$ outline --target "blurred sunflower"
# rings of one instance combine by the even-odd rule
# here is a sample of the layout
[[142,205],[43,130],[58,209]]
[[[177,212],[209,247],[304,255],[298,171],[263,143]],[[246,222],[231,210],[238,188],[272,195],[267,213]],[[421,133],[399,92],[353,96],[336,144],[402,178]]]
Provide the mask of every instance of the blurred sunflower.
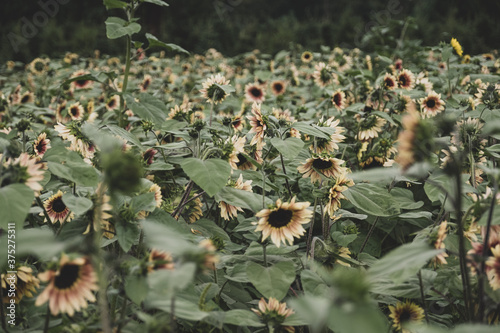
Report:
[[68,111],[68,113],[72,120],[82,120],[84,115],[85,111],[83,107],[80,103],[81,102],[77,102],[69,106]]
[[285,302],[281,303],[276,298],[270,297],[268,303],[262,297],[258,304],[258,309],[250,309],[255,313],[261,318],[262,322],[275,329],[278,327],[283,331],[290,333],[296,332],[293,326],[280,326],[285,320],[287,318],[295,312],[291,309],[288,309]]
[[251,128],[248,134],[255,133],[255,134],[250,143],[250,145],[260,144],[264,143],[264,139],[265,131],[267,128],[266,122],[267,116],[265,120],[263,116],[262,116],[260,104],[254,102],[252,106],[252,111],[251,109],[252,116],[247,116],[247,118],[250,122]]
[[251,103],[262,103],[265,99],[265,91],[262,86],[261,84],[255,83],[249,83],[245,85],[245,100]]
[[414,88],[415,84],[415,75],[410,71],[406,69],[404,69],[399,72],[397,76],[398,87],[406,90],[410,90]]
[[422,322],[424,318],[424,311],[421,307],[417,305],[412,302],[407,301],[404,303],[399,302],[394,306],[388,306],[391,313],[389,316],[393,321],[393,327],[397,330],[403,333],[412,333],[403,327],[409,324],[413,324]]
[[33,143],[33,152],[34,152],[37,159],[38,160],[42,159],[43,155],[50,149],[50,139],[47,139],[47,133],[43,132],[42,134],[41,132]]
[[229,85],[230,81],[223,76],[219,73],[217,75],[213,75],[208,79],[202,83],[202,89],[199,90],[202,95],[202,97],[206,98],[208,102],[215,104],[221,103],[228,95],[224,89],[220,86]]
[[333,94],[331,99],[333,104],[336,109],[340,111],[344,109],[346,106],[347,102],[345,93],[339,89],[337,89]]
[[97,301],[92,291],[98,290],[97,281],[97,277],[88,257],[80,257],[72,260],[64,253],[60,259],[57,270],[48,270],[37,275],[42,282],[48,282],[48,284],[36,300],[35,305],[39,306],[49,301],[49,308],[52,315],[56,316],[60,313],[66,313],[71,317],[75,312],[87,307],[88,303]]
[[[234,206],[227,203],[223,201],[219,201],[219,205],[221,217],[225,219],[225,220],[229,220],[236,217],[238,211],[242,212],[244,210],[240,207]],[[236,182],[230,182],[228,186],[241,190],[249,192],[252,192],[252,180],[243,181],[243,176],[241,173]]]
[[175,266],[172,256],[170,253],[156,249],[152,249],[148,258],[148,272],[152,272],[158,270],[164,269],[169,270],[173,270]]
[[303,178],[311,177],[311,183],[321,182],[323,176],[329,178],[336,178],[342,173],[343,169],[341,166],[344,162],[344,161],[336,158],[330,157],[327,155],[318,155],[311,158],[307,159],[305,163],[297,167],[298,171],[303,174]]
[[31,267],[25,266],[18,266],[14,273],[1,274],[0,279],[1,286],[0,291],[3,295],[3,303],[9,303],[11,298],[6,297],[11,284],[15,284],[15,288],[14,299],[15,303],[19,303],[24,296],[29,297],[33,297],[33,293],[36,293],[36,289],[39,288],[39,279],[33,276],[33,271]]
[[432,91],[426,97],[419,100],[419,103],[421,107],[423,118],[430,118],[435,116],[439,113],[443,111],[445,107],[445,102],[441,98],[441,94],[437,94],[436,92]]
[[302,62],[307,63],[311,62],[313,59],[313,55],[310,51],[306,51],[302,53],[301,58]]
[[282,80],[276,80],[271,83],[271,89],[272,93],[276,96],[279,96],[284,94],[286,90],[286,82]]

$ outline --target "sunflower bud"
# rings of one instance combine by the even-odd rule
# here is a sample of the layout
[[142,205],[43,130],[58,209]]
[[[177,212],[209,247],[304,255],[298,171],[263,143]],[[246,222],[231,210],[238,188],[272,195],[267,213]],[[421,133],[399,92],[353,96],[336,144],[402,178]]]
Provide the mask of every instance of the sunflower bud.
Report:
[[106,181],[111,191],[116,191],[124,193],[131,193],[137,189],[140,184],[140,182],[143,172],[141,164],[137,158],[132,154],[128,152],[124,152],[117,150],[110,154],[103,157],[103,167],[106,177]]

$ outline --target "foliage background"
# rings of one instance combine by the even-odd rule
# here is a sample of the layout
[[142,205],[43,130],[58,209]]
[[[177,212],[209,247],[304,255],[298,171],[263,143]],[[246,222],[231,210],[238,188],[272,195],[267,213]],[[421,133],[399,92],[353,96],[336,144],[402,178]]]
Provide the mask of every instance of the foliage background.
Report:
[[[401,26],[390,24],[397,20],[402,21],[409,20],[410,28],[405,32],[408,39],[420,39],[423,45],[435,45],[441,41],[449,41],[452,36],[459,40],[467,53],[475,54],[489,52],[500,47],[500,26],[496,22],[500,9],[500,2],[487,0],[471,1],[450,1],[422,0],[418,1],[384,0],[367,1],[361,0],[320,0],[308,1],[272,0],[171,0],[170,7],[160,8],[146,3],[138,14],[144,31],[150,32],[162,40],[167,40],[177,44],[194,53],[202,53],[212,46],[226,55],[231,56],[257,48],[264,52],[273,54],[282,49],[289,48],[291,42],[300,44],[305,48],[316,50],[322,45],[360,48],[368,52],[388,43],[387,36],[394,33],[399,36]],[[106,39],[104,22],[107,14],[101,0],[72,1],[60,6],[59,12],[40,28],[37,35],[21,46],[18,52],[14,51],[8,38],[9,32],[21,36],[22,18],[33,21],[33,15],[41,10],[40,3],[52,0],[8,1],[0,2],[0,19],[2,26],[0,33],[0,61],[15,60],[27,62],[40,55],[55,57],[70,51],[89,57],[96,48],[103,53],[118,55],[123,53],[123,41],[110,41]],[[361,37],[374,27],[375,32],[364,38]]]

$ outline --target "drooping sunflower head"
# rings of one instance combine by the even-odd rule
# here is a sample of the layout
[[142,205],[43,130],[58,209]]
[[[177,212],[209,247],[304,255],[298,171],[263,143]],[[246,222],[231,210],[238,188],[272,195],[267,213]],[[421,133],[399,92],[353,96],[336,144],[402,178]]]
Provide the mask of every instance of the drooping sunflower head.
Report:
[[202,97],[206,98],[208,102],[215,104],[221,103],[228,95],[228,94],[221,86],[225,85],[229,85],[230,81],[225,78],[222,74],[218,73],[217,75],[211,77],[201,84],[203,88],[200,90]]
[[47,133],[45,132],[40,133],[37,138],[34,142],[33,145],[33,149],[36,157],[38,158],[42,158],[46,151],[51,148],[50,141],[51,140],[47,138]]
[[406,325],[411,324],[419,323],[423,321],[424,317],[424,311],[421,307],[410,301],[406,301],[405,303],[398,302],[395,306],[389,306],[391,314],[389,316],[393,322],[393,326],[396,330],[401,331],[404,333],[411,333],[405,327]]
[[346,96],[344,92],[340,90],[336,90],[332,96],[332,102],[334,106],[337,110],[342,110],[345,108],[346,104]]
[[11,284],[15,285],[14,301],[17,303],[25,296],[28,297],[33,297],[33,293],[37,293],[36,289],[39,288],[39,279],[34,276],[32,268],[25,266],[18,266],[14,272],[9,272],[5,274],[1,274],[0,280],[1,286],[0,290],[3,294],[3,303],[9,303],[11,298],[7,297]]
[[[291,309],[288,309],[285,302],[281,303],[276,298],[270,297],[268,303],[262,297],[258,304],[258,309],[250,309],[255,313],[261,318],[262,322],[272,327],[279,327],[285,320],[285,319],[295,312]],[[290,326],[283,326],[282,329],[286,332],[295,332],[294,328]]]
[[458,54],[461,58],[463,54],[463,50],[462,47],[456,38],[452,38],[450,42],[451,45],[457,54],[457,56]]
[[172,256],[170,253],[156,249],[152,249],[148,258],[148,272],[152,272],[156,270],[166,269],[169,270],[173,270],[175,266]]

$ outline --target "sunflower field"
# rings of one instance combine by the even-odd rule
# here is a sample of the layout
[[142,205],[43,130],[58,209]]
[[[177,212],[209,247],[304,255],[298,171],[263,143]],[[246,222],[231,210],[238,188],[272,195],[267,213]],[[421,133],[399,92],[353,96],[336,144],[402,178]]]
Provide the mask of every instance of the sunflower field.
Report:
[[[498,192],[500,148],[500,62],[499,53],[467,54],[456,38],[426,47],[407,41],[391,55],[330,46],[315,51],[291,47],[272,56],[256,50],[229,58],[214,49],[196,55],[147,33],[144,44],[135,40],[142,27],[134,12],[143,1],[165,7],[163,0],[103,0],[111,15],[106,21],[107,38],[123,41],[124,57],[109,56],[96,51],[92,58],[69,53],[60,58],[38,57],[27,64],[11,61],[0,65],[0,208],[1,330],[5,332],[132,332],[358,332],[487,333],[500,331],[500,196]],[[112,15],[116,9],[125,10],[126,19]]]

